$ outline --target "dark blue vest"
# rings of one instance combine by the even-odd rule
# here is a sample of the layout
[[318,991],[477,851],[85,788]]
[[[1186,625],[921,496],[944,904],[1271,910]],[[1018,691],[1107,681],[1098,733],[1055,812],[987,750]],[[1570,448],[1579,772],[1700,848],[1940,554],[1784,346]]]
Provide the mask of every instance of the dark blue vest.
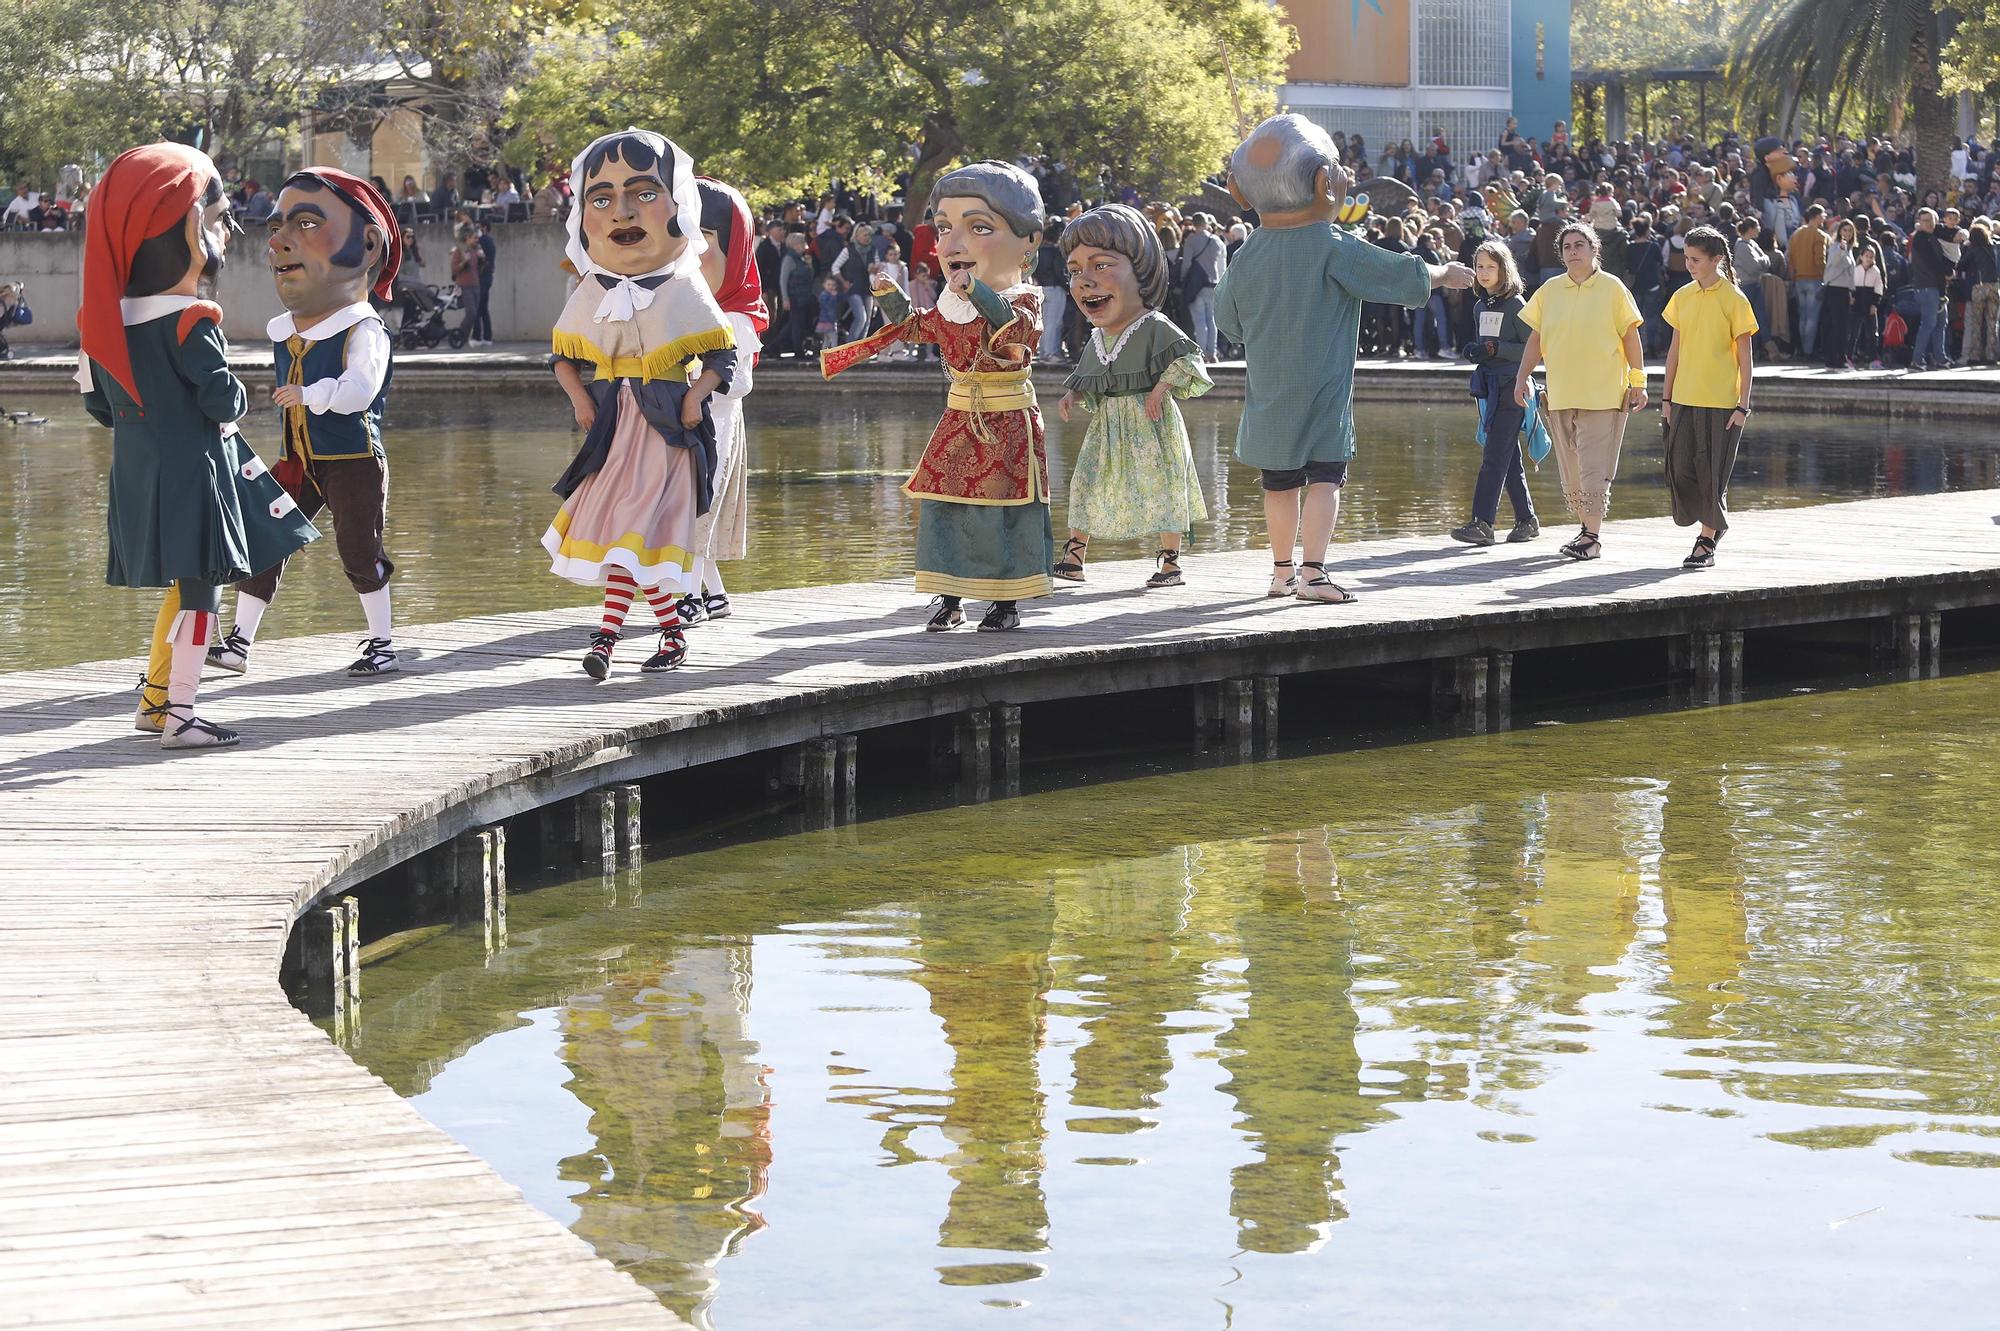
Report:
[[[385,371],[380,391],[364,411],[353,414],[328,413],[317,414],[303,408],[286,412],[286,440],[300,455],[313,460],[336,460],[385,456],[380,425],[393,373],[393,359]],[[346,341],[353,331],[353,326],[326,340],[307,342],[297,383],[307,385],[329,378],[338,378],[346,367]],[[280,384],[292,382],[293,357],[286,341],[274,342],[276,378]]]

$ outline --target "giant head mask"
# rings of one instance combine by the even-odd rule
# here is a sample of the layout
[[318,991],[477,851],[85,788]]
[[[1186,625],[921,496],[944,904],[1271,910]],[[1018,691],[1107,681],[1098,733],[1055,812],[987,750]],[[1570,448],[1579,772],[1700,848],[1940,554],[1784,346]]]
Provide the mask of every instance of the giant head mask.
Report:
[[570,176],[576,197],[570,217],[569,259],[580,275],[602,274],[631,278],[697,272],[704,246],[699,225],[701,210],[692,163],[685,152],[659,134],[632,129],[598,138],[575,159]]
[[345,172],[317,168],[296,173],[283,184],[268,222],[267,256],[281,303],[306,323],[367,299],[371,289],[386,299],[401,259],[401,234],[388,204],[371,183]]

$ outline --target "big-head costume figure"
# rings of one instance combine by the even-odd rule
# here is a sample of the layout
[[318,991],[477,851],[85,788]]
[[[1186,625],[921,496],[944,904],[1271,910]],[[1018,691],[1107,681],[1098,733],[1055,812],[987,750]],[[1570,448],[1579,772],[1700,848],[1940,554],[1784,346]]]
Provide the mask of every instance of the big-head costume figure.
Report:
[[[388,484],[382,420],[391,380],[391,339],[368,295],[387,300],[401,263],[401,234],[390,205],[370,182],[340,170],[313,167],[285,180],[268,221],[267,259],[285,311],[266,326],[274,345],[277,385],[271,395],[283,414],[284,455],[274,472],[308,518],[329,511],[344,572],[361,600],[369,634],[346,673],[359,678],[395,672],[389,580],[394,568],[383,547]],[[210,663],[226,671],[245,672],[252,644],[285,569],[282,559],[238,584],[235,625],[210,652]]]
[[747,436],[741,408],[752,387],[752,368],[769,320],[755,259],[754,221],[746,200],[734,187],[705,176],[696,179],[701,205],[701,229],[705,247],[699,259],[703,278],[731,325],[737,358],[733,383],[709,398],[716,433],[717,461],[713,506],[697,523],[695,588],[680,603],[681,618],[690,624],[727,616],[731,610],[717,563],[742,559],[747,552]]
[[953,170],[939,179],[929,200],[937,233],[937,259],[947,281],[934,309],[911,313],[907,295],[890,285],[875,291],[890,324],[870,337],[822,353],[822,372],[831,377],[901,341],[936,344],[951,377],[947,407],[903,493],[920,502],[915,587],[940,598],[926,628],[942,632],[963,623],[961,600],[970,597],[994,602],[978,627],[990,631],[1019,627],[1018,600],[1050,595],[1053,548],[1042,421],[1029,375],[1040,334],[1040,289],[1026,279],[1046,219],[1037,184],[1025,171],[1009,163],[986,161]]
[[600,137],[577,155],[570,174],[575,200],[569,219],[568,259],[580,279],[553,328],[554,372],[586,437],[580,452],[554,488],[565,500],[543,538],[555,575],[604,590],[603,617],[581,664],[593,679],[604,680],[632,600],[643,590],[660,625],[660,647],[641,667],[648,671],[670,670],[685,660],[686,644],[677,602],[695,587],[696,520],[711,508],[717,465],[716,433],[709,397],[730,388],[737,366],[734,332],[702,277],[702,207],[688,154],[657,133],[634,129]]
[[221,308],[197,295],[201,280],[220,270],[234,225],[218,171],[206,154],[179,144],[155,144],[126,151],[112,162],[92,196],[79,317],[83,362],[78,373],[88,411],[115,432],[109,489],[107,582],[112,585],[171,588],[157,617],[135,728],[159,734],[162,749],[220,748],[238,742],[237,733],[196,716],[193,709],[219,606],[220,587],[284,558],[318,534],[234,427],[249,405],[245,387],[227,368]]
[[1349,180],[1327,132],[1298,114],[1265,119],[1230,157],[1228,186],[1237,202],[1258,212],[1261,224],[1231,260],[1217,291],[1215,316],[1223,336],[1245,347],[1245,397],[1236,446],[1237,458],[1260,471],[1274,566],[1268,595],[1337,604],[1358,599],[1327,576],[1325,561],[1355,445],[1351,393],[1363,302],[1421,307],[1433,286],[1469,287],[1473,274],[1461,264],[1428,266],[1420,257],[1384,250],[1337,226]]

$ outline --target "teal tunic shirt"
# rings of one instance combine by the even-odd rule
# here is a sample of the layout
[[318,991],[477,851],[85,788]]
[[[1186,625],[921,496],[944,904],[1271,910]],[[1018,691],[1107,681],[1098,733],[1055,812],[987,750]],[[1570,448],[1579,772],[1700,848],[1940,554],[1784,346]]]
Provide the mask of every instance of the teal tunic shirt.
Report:
[[126,327],[133,378],[145,405],[135,402],[111,376],[92,363],[85,407],[114,433],[107,516],[109,540],[106,580],[111,585],[158,588],[184,577],[218,585],[236,582],[283,560],[319,534],[239,434],[222,432],[247,409],[247,391],[226,365],[224,338],[211,317],[197,311],[186,312],[186,335],[181,337],[182,311]]
[[1246,387],[1236,452],[1242,463],[1268,470],[1296,470],[1308,461],[1340,462],[1353,456],[1352,388],[1362,302],[1419,307],[1431,291],[1427,265],[1418,257],[1390,252],[1331,226],[1256,230],[1233,257],[1216,293],[1217,326],[1226,339],[1245,346]]

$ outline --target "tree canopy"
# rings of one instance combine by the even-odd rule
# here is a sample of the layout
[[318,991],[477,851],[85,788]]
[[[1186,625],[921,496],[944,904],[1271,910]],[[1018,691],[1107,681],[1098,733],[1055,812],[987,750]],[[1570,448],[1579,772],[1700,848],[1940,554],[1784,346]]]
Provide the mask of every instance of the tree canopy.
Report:
[[913,191],[962,158],[1043,151],[1068,160],[1086,177],[1105,167],[1119,179],[1162,190],[1185,190],[1217,169],[1238,134],[1236,104],[1250,120],[1270,111],[1293,37],[1264,0],[712,0],[693,8],[631,7],[614,22],[573,25],[543,50],[510,99],[504,120],[515,134],[508,154],[517,161],[569,152],[596,133],[638,122],[670,132],[708,169],[768,195],[835,176],[911,174]]

